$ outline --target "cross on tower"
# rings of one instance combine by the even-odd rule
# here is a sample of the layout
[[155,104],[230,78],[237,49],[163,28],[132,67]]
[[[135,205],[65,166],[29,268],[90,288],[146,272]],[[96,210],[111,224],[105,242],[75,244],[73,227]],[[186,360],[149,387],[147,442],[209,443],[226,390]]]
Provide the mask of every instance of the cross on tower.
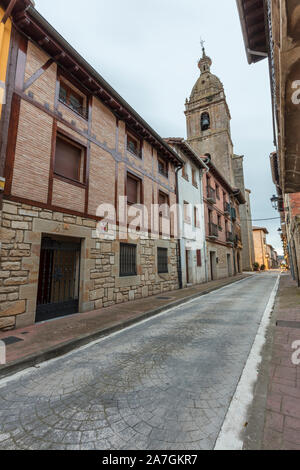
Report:
[[201,37],[200,39],[200,43],[202,47],[203,52],[205,48],[204,47],[205,42]]

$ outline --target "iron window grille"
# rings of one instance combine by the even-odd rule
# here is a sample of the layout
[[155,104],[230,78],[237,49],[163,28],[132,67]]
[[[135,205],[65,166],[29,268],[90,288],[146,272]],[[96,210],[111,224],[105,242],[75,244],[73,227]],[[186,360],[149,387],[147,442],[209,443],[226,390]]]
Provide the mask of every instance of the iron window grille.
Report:
[[136,259],[136,251],[137,247],[136,245],[121,243],[120,246],[120,277],[136,276],[137,274]]
[[160,274],[164,274],[168,273],[168,249],[166,248],[158,248],[158,273]]

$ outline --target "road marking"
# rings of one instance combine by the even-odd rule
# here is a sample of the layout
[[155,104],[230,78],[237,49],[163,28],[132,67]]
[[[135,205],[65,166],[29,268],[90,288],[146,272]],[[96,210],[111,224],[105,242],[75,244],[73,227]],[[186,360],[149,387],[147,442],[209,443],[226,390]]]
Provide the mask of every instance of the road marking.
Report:
[[7,385],[9,382],[17,380],[28,374],[33,372],[36,370],[44,368],[48,366],[48,364],[52,364],[64,358],[65,359],[71,355],[87,349],[102,342],[110,339],[118,335],[126,332],[130,330],[146,323],[152,320],[157,319],[165,315],[166,315],[172,311],[177,310],[199,300],[217,293],[228,288],[233,287],[239,284],[255,277],[254,275],[248,277],[224,286],[218,289],[193,299],[191,299],[177,306],[168,309],[156,315],[150,317],[125,328],[93,341],[56,358],[51,359],[47,361],[40,363],[36,366],[32,366],[18,372],[10,376],[0,379],[0,389]]
[[229,408],[215,445],[215,450],[243,450],[243,443],[242,432],[246,422],[248,409],[252,402],[254,397],[254,386],[257,381],[258,375],[258,368],[262,361],[262,349],[266,340],[266,332],[271,320],[270,315],[274,306],[275,301],[279,285],[280,275],[279,275],[272,291],[253,345],[249,356]]

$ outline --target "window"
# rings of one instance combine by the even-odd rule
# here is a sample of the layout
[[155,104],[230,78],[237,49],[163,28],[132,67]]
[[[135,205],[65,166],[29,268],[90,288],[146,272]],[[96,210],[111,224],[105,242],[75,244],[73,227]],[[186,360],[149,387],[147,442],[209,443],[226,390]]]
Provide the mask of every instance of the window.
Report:
[[158,158],[158,170],[160,174],[167,178],[168,178],[168,162],[161,158]]
[[59,101],[63,103],[74,111],[82,116],[82,117],[87,118],[87,109],[84,105],[85,103],[85,99],[84,97],[80,95],[80,93],[75,91],[69,86],[63,82],[60,82]]
[[158,248],[157,254],[158,264],[158,273],[161,274],[168,273],[168,249],[166,248]]
[[136,245],[121,243],[120,246],[120,277],[136,276],[137,274],[136,263],[136,253],[137,247]]
[[194,223],[195,227],[199,227],[200,225],[199,216],[199,212],[197,207],[195,205],[194,208]]
[[201,115],[201,130],[204,131],[209,129],[210,127],[210,118],[209,113],[206,112]]
[[55,174],[78,182],[83,182],[83,162],[84,148],[79,145],[60,135],[57,136],[56,145],[55,161],[54,172]]
[[197,267],[202,267],[202,253],[200,249],[196,251],[197,257]]
[[126,188],[127,196],[127,203],[131,205],[140,203],[141,181],[137,178],[132,175],[127,174],[127,184]]
[[222,230],[222,219],[220,215],[218,215],[218,227],[221,232]]
[[182,169],[182,177],[186,179],[188,182],[189,177],[188,179],[187,169],[187,165],[185,163]]
[[127,133],[127,150],[131,153],[140,158],[142,157],[141,152],[141,141],[130,133]]
[[192,169],[192,184],[196,187],[198,187],[196,176],[196,170],[194,169]]
[[220,199],[220,189],[219,185],[216,185],[216,196],[219,201]]
[[189,224],[191,223],[190,210],[190,204],[186,201],[184,201],[184,222]]
[[160,207],[159,210],[159,231],[162,235],[163,233],[168,234],[167,229],[168,226],[169,228],[169,209],[168,211],[169,205],[169,199],[168,195],[160,191],[159,192],[158,199],[158,203]]

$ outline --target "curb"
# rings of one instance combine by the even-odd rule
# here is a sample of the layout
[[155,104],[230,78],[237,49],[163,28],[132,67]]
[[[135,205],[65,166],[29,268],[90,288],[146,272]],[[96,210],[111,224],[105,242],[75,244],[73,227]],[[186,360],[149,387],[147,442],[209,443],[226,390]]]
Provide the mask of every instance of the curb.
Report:
[[84,335],[61,344],[47,349],[38,353],[13,362],[10,364],[0,367],[0,380],[28,368],[37,366],[42,363],[64,355],[87,344],[115,333],[149,318],[154,317],[163,312],[205,295],[254,276],[250,275],[246,276],[240,279],[235,279],[221,286],[211,288],[196,294],[178,300],[144,313],[137,317],[103,329],[100,329],[91,334]]

